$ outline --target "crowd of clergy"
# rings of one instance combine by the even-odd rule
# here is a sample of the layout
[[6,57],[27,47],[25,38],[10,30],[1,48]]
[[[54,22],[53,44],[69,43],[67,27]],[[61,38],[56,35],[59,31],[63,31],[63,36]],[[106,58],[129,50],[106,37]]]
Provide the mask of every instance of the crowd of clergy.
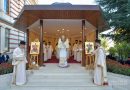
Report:
[[[43,54],[44,52],[44,60],[46,61],[52,58],[52,53],[55,51],[55,54],[56,56],[59,60],[59,65],[60,67],[64,67],[68,66],[67,59],[70,55],[74,55],[74,59],[79,62],[82,60],[82,41],[78,41],[77,39],[71,49],[71,45],[69,44],[69,40],[62,36],[59,40],[57,46],[55,48],[53,52],[53,50],[51,43],[51,42],[46,43],[44,40],[43,44],[44,49]],[[19,47],[16,48],[13,52],[13,58],[12,65],[14,66],[13,71],[13,79],[12,83],[16,85],[21,85],[26,84],[27,81],[26,76],[26,63],[28,63],[27,58],[26,60],[25,47],[25,42],[23,41],[21,41]],[[108,85],[107,76],[106,61],[106,57],[104,49],[101,46],[101,41],[96,39],[95,44],[97,47],[95,51],[91,54],[95,55],[94,71],[93,80],[94,84],[99,85]]]
[[[80,40],[75,40],[75,43],[71,46],[70,42],[69,45],[69,50],[67,52],[67,56],[68,60],[71,56],[74,56],[74,60],[78,61],[76,62],[81,62],[82,58],[82,41]],[[52,59],[52,55],[55,55],[58,60],[59,58],[59,53],[58,42],[54,48],[53,47],[51,43],[52,42],[48,42],[48,43],[45,41],[43,41],[43,48],[44,60],[45,62],[51,59]]]

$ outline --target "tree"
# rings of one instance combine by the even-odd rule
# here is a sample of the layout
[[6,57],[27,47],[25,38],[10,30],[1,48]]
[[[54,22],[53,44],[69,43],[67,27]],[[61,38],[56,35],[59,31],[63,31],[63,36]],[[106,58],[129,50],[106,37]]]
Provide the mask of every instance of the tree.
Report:
[[125,40],[125,41],[129,41],[130,39],[130,0],[96,0],[102,8],[104,12],[105,17],[108,22],[111,28],[112,27],[113,27],[115,32],[108,35],[106,36],[111,36],[115,41],[119,42]]
[[101,41],[101,46],[106,50],[104,51],[108,51],[109,47],[108,39],[105,37],[100,37],[102,36],[99,37]]

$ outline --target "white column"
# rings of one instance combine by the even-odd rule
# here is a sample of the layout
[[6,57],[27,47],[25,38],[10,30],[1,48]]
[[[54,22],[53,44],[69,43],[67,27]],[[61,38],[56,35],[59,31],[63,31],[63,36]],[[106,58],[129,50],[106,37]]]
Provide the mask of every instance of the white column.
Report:
[[0,0],[0,12],[3,12],[4,10],[4,0]]
[[1,25],[0,28],[0,54],[1,52],[1,42],[2,44],[1,39]]
[[1,41],[0,39],[1,42],[0,45],[1,43],[0,47],[1,45],[0,49],[1,47],[0,52],[2,53],[4,51],[5,47],[5,28],[3,27],[1,27],[1,33],[0,37]]

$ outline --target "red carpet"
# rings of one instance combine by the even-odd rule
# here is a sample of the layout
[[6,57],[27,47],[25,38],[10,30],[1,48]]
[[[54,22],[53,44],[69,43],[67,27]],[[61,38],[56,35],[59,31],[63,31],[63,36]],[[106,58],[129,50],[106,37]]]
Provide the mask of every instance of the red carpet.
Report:
[[[54,56],[51,57],[53,58],[45,62],[46,63],[58,63],[60,61]],[[68,60],[68,63],[81,63],[76,61],[75,61],[72,55]]]

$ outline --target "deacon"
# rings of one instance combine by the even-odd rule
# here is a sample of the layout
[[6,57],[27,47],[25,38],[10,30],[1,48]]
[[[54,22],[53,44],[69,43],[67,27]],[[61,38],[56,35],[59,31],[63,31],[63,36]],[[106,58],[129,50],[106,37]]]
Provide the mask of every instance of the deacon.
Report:
[[93,53],[94,55],[95,53],[95,58],[94,73],[94,84],[99,85],[108,85],[107,76],[106,62],[106,58],[105,51],[101,46],[101,41],[100,40],[96,40],[95,43],[95,44],[97,48]]
[[82,58],[82,41],[79,41],[79,43],[77,47],[77,56],[76,61],[81,62]]
[[24,41],[20,41],[20,43],[19,47],[16,48],[13,52],[13,58],[12,65],[14,66],[13,71],[13,84],[20,85],[22,85],[26,83],[26,65],[27,61],[25,53],[25,42]]
[[69,47],[67,56],[68,60],[72,54],[72,50],[71,52],[72,49],[71,46],[71,43],[69,43]]
[[43,44],[43,49],[44,57],[44,61],[47,61],[48,59],[48,54],[47,43],[45,41]]
[[59,37],[58,45],[59,53],[59,66],[62,67],[67,67],[68,66],[67,59],[67,54],[69,47],[69,40],[64,37],[66,36],[62,35],[60,39]]
[[59,59],[59,54],[58,43],[56,43],[55,52],[56,58]]
[[48,50],[47,49],[48,53],[47,51],[48,59],[49,59],[53,58],[52,57],[53,48],[52,47],[51,42],[48,42],[47,48]]
[[74,60],[77,60],[77,52],[78,44],[78,40],[75,40],[75,44],[74,44],[73,48]]

